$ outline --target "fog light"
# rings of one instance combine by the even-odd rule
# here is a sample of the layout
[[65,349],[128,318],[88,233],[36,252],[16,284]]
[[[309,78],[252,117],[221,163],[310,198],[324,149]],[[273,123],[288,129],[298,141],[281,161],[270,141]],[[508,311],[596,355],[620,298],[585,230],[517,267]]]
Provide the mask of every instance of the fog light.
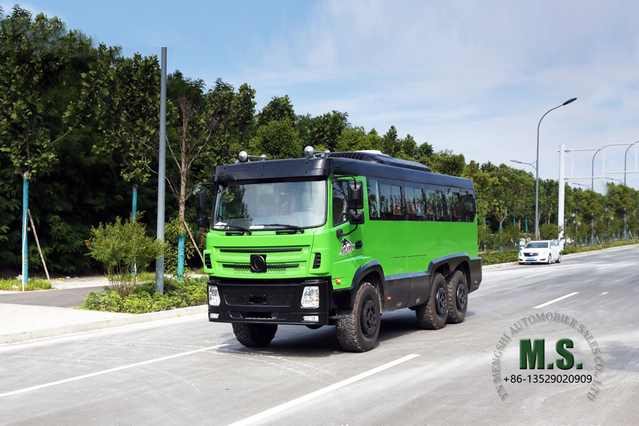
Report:
[[219,313],[209,313],[209,318],[212,319],[218,319],[219,317]]
[[301,308],[318,308],[320,304],[319,295],[319,286],[306,286],[303,291],[301,302]]
[[220,297],[218,288],[214,285],[209,285],[208,287],[209,303],[210,306],[219,306],[220,304]]
[[312,322],[318,322],[319,320],[319,316],[303,316],[303,320],[305,321]]

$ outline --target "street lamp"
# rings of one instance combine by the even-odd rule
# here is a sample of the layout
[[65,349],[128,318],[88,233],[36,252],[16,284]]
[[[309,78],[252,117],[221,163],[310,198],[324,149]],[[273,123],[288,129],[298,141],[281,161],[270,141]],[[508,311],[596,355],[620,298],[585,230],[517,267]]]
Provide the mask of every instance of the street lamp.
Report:
[[626,170],[627,154],[630,148],[634,145],[638,144],[639,142],[639,141],[637,141],[629,145],[625,153],[624,160],[624,185],[627,186],[626,183],[626,177],[627,175]]
[[571,98],[562,104],[547,111],[541,118],[538,124],[537,133],[537,152],[535,169],[536,171],[536,184],[535,207],[535,238],[539,240],[539,213],[538,204],[539,198],[539,173],[538,169],[539,153],[539,131],[541,122],[546,115],[550,112],[556,109],[574,102],[578,98]]
[[529,163],[523,162],[516,160],[509,160],[512,162],[526,165],[530,165],[532,167],[536,170],[537,169],[534,162]]

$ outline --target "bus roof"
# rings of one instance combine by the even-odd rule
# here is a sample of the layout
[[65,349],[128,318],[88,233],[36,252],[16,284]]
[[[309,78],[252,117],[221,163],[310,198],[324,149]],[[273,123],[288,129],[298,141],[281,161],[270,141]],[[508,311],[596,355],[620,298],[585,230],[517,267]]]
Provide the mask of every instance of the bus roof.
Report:
[[333,175],[343,175],[366,176],[400,180],[414,182],[454,186],[459,188],[473,190],[473,183],[468,179],[433,173],[430,168],[420,163],[398,159],[376,152],[339,152],[310,157],[289,159],[246,162],[216,167],[215,182],[219,183],[237,181],[320,179]]

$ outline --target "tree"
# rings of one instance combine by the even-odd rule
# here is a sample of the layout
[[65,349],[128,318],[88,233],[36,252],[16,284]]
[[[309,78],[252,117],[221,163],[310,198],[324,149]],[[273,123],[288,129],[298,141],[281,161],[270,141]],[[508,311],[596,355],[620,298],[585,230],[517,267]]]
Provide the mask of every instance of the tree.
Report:
[[344,129],[340,135],[337,142],[336,151],[341,152],[368,150],[381,150],[381,139],[374,129],[373,129],[367,134],[363,127],[350,127]]
[[278,121],[287,119],[294,123],[297,118],[294,111],[293,106],[287,94],[283,97],[274,96],[270,102],[266,105],[258,115],[257,120],[258,126],[263,126],[272,121]]
[[256,135],[251,142],[251,151],[256,155],[266,154],[270,158],[277,159],[292,158],[301,156],[303,149],[299,140],[299,135],[292,122],[287,118],[282,120],[274,120],[265,125],[259,127]]
[[[167,178],[169,186],[178,200],[178,216],[181,230],[179,247],[184,247],[184,225],[186,213],[186,201],[191,195],[189,181],[191,169],[201,157],[211,156],[216,152],[215,145],[225,124],[240,116],[246,116],[246,109],[255,107],[252,99],[254,92],[245,84],[241,92],[244,98],[248,97],[250,102],[234,102],[235,97],[233,87],[218,79],[214,87],[205,92],[203,80],[186,78],[177,70],[167,78],[167,93],[169,100],[167,104],[167,124],[171,126],[167,131],[167,143],[168,151],[173,159],[176,173],[172,173],[167,166]],[[181,279],[184,256],[182,250],[178,257],[178,275]]]
[[382,138],[382,152],[392,157],[395,157],[397,153],[401,151],[401,147],[400,142],[397,131],[395,126],[391,126],[387,132]]
[[[120,153],[122,164],[121,177],[132,186],[133,196],[132,209],[133,219],[137,210],[137,187],[147,182],[150,176],[149,161],[153,147],[157,144],[159,125],[158,111],[160,96],[160,70],[157,56],[143,57],[137,53],[131,58],[118,58],[113,61],[111,52],[104,50],[100,56],[102,69],[90,75],[83,91],[86,97],[90,97],[92,93],[98,92],[94,86],[101,84],[100,90],[106,91],[97,104],[96,111],[96,121],[104,136],[96,145],[96,154],[101,155],[114,153]],[[113,62],[113,66],[108,66]]]
[[452,150],[444,150],[436,153],[427,158],[426,163],[434,172],[454,176],[461,176],[466,165],[463,154],[453,154]]
[[[29,193],[29,180],[53,166],[57,160],[53,145],[69,133],[70,129],[60,133],[52,133],[51,117],[60,118],[60,108],[68,109],[67,95],[63,89],[67,83],[68,71],[79,63],[87,62],[91,56],[90,39],[78,31],[67,31],[63,22],[56,17],[49,19],[43,14],[38,14],[34,21],[30,12],[15,6],[11,15],[5,16],[0,23],[0,77],[0,132],[1,148],[23,179],[23,225],[24,267],[23,282],[28,280],[27,216]],[[71,119],[67,112],[63,119]]]
[[311,133],[312,145],[315,146],[330,150],[332,152],[337,150],[338,141],[340,136],[344,130],[349,128],[350,124],[348,121],[348,113],[343,113],[333,110],[332,112],[324,114],[321,116],[314,118],[312,122]]

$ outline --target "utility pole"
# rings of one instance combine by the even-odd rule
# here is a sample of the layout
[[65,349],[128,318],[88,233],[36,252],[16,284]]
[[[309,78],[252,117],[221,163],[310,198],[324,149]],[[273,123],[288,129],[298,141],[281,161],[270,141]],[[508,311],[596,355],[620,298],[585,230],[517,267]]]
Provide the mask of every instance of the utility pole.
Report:
[[[166,83],[167,75],[166,71],[167,65],[167,47],[161,47],[161,88],[160,111],[159,153],[158,180],[158,195],[157,218],[157,238],[162,241],[164,240],[165,214],[165,186],[166,140]],[[164,255],[162,254],[156,261],[156,275],[155,290],[161,293],[164,293]]]

